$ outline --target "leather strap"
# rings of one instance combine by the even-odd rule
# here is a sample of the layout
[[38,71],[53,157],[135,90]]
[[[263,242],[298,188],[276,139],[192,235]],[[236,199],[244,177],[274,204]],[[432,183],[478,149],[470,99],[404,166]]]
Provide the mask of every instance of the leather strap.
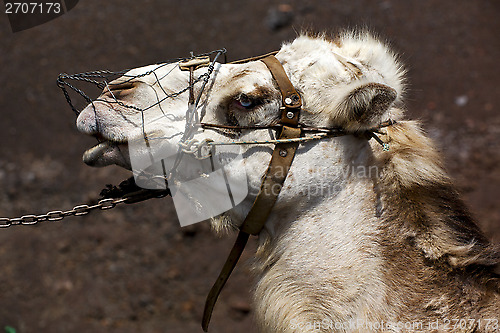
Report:
[[271,56],[273,56],[279,52],[280,51],[273,51],[266,54],[254,57],[242,59],[234,61],[229,62],[229,64],[241,64],[249,62],[258,60],[262,60],[264,58]]
[[[299,144],[297,141],[292,143],[283,143],[277,144],[272,154],[271,160],[261,185],[260,191],[255,200],[251,209],[240,228],[241,231],[254,235],[258,235],[261,231],[277,199],[292,163]],[[279,139],[299,138],[301,134],[301,129],[284,126]]]
[[[207,332],[213,309],[220,294],[229,277],[236,265],[247,243],[250,234],[258,235],[263,228],[279,195],[294,158],[299,142],[276,144],[267,170],[261,185],[260,191],[241,227],[235,243],[215,283],[207,296],[202,321],[202,329]],[[282,114],[280,123],[284,125],[278,139],[297,138],[301,136],[301,129],[297,127],[301,106],[301,101],[300,97],[289,80],[283,68],[273,54],[260,60],[264,62],[271,72],[281,92],[283,103]]]
[[244,232],[240,231],[231,251],[216,281],[207,296],[202,321],[202,328],[204,332],[208,332],[208,328],[214,307],[221,292],[223,288],[228,280],[230,275],[235,267],[246,245],[249,238],[249,234]]
[[[243,223],[235,243],[215,283],[209,293],[206,300],[202,322],[202,329],[207,332],[213,309],[221,292],[237,263],[246,245],[250,234],[254,235],[258,235],[264,226],[281,190],[296,152],[299,142],[277,144],[273,152],[271,160],[258,194],[249,213]],[[293,128],[284,126],[280,139],[300,137],[301,132],[300,128]]]
[[280,122],[284,125],[296,127],[298,126],[299,117],[302,104],[301,98],[289,79],[281,64],[277,58],[273,56],[269,56],[262,59],[261,60],[269,69],[281,92],[282,98],[282,103],[283,107]]

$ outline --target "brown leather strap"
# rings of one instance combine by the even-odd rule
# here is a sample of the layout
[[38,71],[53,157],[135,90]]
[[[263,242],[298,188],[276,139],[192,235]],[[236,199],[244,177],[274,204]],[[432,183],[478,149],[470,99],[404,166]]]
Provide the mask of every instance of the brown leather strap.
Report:
[[247,243],[250,234],[240,231],[237,238],[235,243],[216,281],[210,291],[207,297],[204,310],[202,321],[202,327],[204,332],[208,332],[208,328],[212,313],[217,300],[221,292],[229,277],[236,265]]
[[302,105],[301,97],[300,96],[290,81],[281,64],[277,58],[273,56],[269,56],[262,59],[261,60],[269,69],[281,92],[282,98],[282,103],[283,107],[280,122],[284,125],[296,127],[298,126],[300,112]]
[[194,57],[180,62],[179,67],[181,71],[189,71],[189,96],[188,105],[194,105],[195,103],[193,83],[194,83],[194,71],[199,68],[207,66],[210,64],[210,56],[200,56],[198,57]]
[[[298,142],[276,144],[267,170],[261,185],[260,191],[256,198],[250,211],[242,224],[236,241],[215,283],[207,297],[203,314],[202,325],[203,330],[207,332],[214,306],[222,290],[239,259],[246,245],[250,234],[257,235],[261,232],[272,210],[282,188],[298,147]],[[297,138],[301,136],[301,129],[297,127],[301,106],[301,101],[300,97],[289,80],[283,68],[277,59],[272,55],[261,59],[268,67],[277,83],[282,95],[283,103],[281,122],[283,127],[278,139]]]
[[249,62],[254,61],[260,60],[267,57],[276,55],[279,51],[273,51],[266,54],[254,57],[242,59],[230,62],[227,64],[241,64]]
[[[241,255],[249,238],[249,234],[258,235],[263,228],[280,192],[294,158],[299,142],[292,143],[283,143],[277,144],[273,152],[270,163],[261,186],[260,192],[257,196],[249,213],[245,219],[241,227],[236,241],[215,283],[209,293],[206,300],[202,322],[202,329],[207,332],[214,306],[224,286],[229,278]],[[293,128],[284,126],[283,130],[279,138],[283,139],[300,137],[301,133],[300,128]]]
[[[258,235],[262,229],[277,199],[292,163],[299,144],[297,141],[292,143],[283,143],[277,144],[273,152],[270,163],[261,185],[260,191],[256,198],[250,211],[240,228],[241,231],[254,235]],[[298,138],[301,134],[301,129],[284,126],[279,138],[280,139]]]

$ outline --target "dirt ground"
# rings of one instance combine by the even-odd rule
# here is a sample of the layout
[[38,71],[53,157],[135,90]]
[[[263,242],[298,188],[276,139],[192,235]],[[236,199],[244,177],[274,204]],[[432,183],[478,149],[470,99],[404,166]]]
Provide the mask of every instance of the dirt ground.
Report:
[[[230,60],[262,54],[279,48],[282,41],[293,39],[301,29],[334,32],[347,27],[366,27],[388,40],[407,66],[409,87],[407,94],[408,117],[422,119],[428,132],[437,142],[446,158],[448,168],[485,233],[496,242],[500,242],[500,105],[497,99],[500,94],[498,60],[500,56],[500,2],[493,0],[415,0],[279,1],[259,0],[240,2],[222,1],[162,1],[109,0],[105,1],[81,1],[70,13],[43,25],[15,34],[11,32],[6,15],[0,15],[0,216],[15,216],[69,208],[96,198],[104,183],[117,183],[129,175],[116,167],[93,169],[81,163],[81,154],[95,141],[78,133],[74,124],[75,118],[55,83],[58,73],[74,73],[99,69],[120,70],[223,47],[228,48]],[[28,227],[15,227],[0,230],[0,333],[7,325],[22,333],[109,332],[201,332],[200,320],[206,295],[217,275],[234,238],[219,239],[211,234],[206,222],[182,230],[178,224],[171,200],[166,198],[58,222]],[[242,263],[236,270],[216,307],[210,332],[256,332],[248,296],[251,283],[248,270]],[[244,255],[244,259],[251,258],[253,243]],[[290,10],[287,15],[279,15],[282,9]]]

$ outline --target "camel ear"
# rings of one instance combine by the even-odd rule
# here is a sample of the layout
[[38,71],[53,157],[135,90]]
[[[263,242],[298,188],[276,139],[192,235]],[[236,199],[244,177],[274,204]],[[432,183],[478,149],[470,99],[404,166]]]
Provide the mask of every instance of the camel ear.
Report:
[[367,83],[356,88],[348,93],[347,95],[340,104],[340,109],[346,120],[350,123],[355,122],[359,126],[375,126],[380,122],[382,117],[386,112],[397,97],[397,93],[396,90],[386,85],[378,83]]

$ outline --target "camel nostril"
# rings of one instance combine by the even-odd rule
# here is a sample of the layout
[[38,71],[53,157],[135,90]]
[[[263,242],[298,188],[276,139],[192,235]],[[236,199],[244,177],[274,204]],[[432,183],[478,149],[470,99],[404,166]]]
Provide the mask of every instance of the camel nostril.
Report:
[[113,90],[122,90],[131,89],[135,87],[136,86],[136,82],[132,82],[116,83],[111,82],[109,85],[110,89]]
[[110,82],[103,91],[103,94],[110,95],[116,97],[116,98],[125,96],[133,92],[134,90],[137,86],[137,82],[121,82],[123,83],[118,82],[114,83],[115,82]]

